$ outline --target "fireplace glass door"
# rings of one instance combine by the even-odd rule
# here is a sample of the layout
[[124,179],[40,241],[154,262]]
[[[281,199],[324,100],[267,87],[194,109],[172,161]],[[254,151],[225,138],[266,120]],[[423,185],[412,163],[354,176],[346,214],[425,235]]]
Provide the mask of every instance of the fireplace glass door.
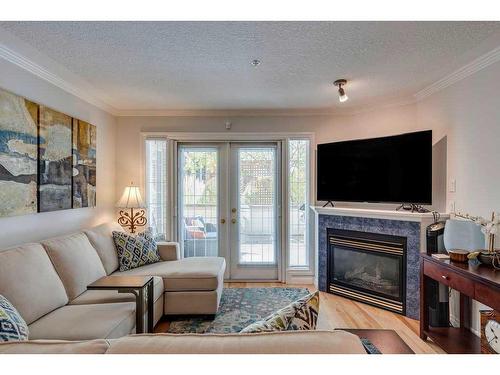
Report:
[[366,290],[384,296],[389,296],[400,300],[401,271],[401,258],[356,250],[339,247],[335,247],[334,254],[334,261],[333,280],[362,290]]
[[396,312],[404,314],[406,303],[406,238],[382,234],[335,229],[328,229],[328,290],[332,293],[387,309]]

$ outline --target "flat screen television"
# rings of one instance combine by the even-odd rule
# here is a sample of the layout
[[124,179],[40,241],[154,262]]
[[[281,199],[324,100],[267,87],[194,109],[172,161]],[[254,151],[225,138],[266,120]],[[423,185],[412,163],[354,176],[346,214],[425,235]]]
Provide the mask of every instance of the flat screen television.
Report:
[[317,201],[398,203],[419,204],[432,204],[432,130],[385,137],[338,142],[318,145],[317,160]]

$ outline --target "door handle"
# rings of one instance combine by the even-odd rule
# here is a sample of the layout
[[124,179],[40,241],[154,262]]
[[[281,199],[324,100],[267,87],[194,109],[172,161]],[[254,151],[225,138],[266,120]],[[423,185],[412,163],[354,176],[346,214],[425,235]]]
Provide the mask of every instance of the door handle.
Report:
[[234,218],[230,221],[234,224],[236,223],[236,219]]
[[236,208],[232,208],[231,212],[232,210],[232,213],[236,213],[237,211],[237,209]]
[[226,221],[223,217],[220,221],[221,224],[225,224],[226,222]]

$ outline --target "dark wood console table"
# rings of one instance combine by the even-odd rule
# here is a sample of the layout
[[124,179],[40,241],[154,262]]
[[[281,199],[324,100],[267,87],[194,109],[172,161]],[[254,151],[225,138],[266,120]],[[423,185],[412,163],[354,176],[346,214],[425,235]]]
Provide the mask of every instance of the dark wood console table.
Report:
[[[477,265],[470,263],[459,263],[446,260],[438,260],[422,253],[421,257],[420,290],[420,337],[425,340],[429,337],[447,353],[481,353],[480,338],[470,331],[471,307],[471,299],[476,300],[496,310],[500,310],[500,271],[496,271],[492,268],[482,265]],[[428,279],[432,279],[446,285],[460,293],[460,328],[448,327],[433,327],[429,325],[429,306],[427,305]]]

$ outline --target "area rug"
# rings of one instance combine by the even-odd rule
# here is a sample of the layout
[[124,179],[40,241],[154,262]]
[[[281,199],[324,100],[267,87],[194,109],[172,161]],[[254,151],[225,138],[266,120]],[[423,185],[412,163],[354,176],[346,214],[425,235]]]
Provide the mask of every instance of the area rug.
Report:
[[205,317],[180,318],[171,322],[167,333],[237,333],[250,324],[266,317],[277,310],[286,306],[290,303],[310,293],[306,288],[279,288],[232,288],[224,289],[222,295],[219,310],[214,319],[210,320]]

